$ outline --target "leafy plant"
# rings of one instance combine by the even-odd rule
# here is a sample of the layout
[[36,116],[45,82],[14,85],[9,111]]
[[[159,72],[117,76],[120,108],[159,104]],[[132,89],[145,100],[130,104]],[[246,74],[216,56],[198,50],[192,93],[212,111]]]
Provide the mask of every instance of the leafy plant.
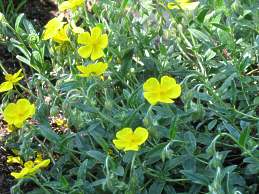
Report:
[[[195,10],[183,10],[180,5],[172,10],[167,7],[168,2],[163,0],[123,1],[100,0],[88,11],[84,4],[69,8],[68,15],[60,14],[55,23],[62,25],[53,25],[52,37],[43,38],[49,26],[45,26],[43,34],[34,30],[33,25],[22,15],[17,17],[14,27],[6,19],[1,21],[1,34],[6,38],[3,42],[20,62],[25,74],[24,83],[3,94],[2,109],[4,110],[7,104],[23,97],[29,98],[37,108],[35,116],[20,128],[10,134],[6,142],[6,147],[18,151],[18,155],[25,161],[32,160],[38,151],[51,160],[50,168],[19,180],[12,188],[12,193],[111,193],[148,193],[152,194],[167,193],[258,193],[259,156],[258,145],[259,122],[258,113],[259,98],[258,94],[259,20],[258,2],[254,0],[247,1],[229,0],[201,1]],[[85,46],[103,51],[106,56],[93,57],[88,53],[82,54],[78,49]],[[109,45],[98,48],[102,41],[94,41],[99,31],[108,36]],[[180,98],[169,96],[170,89],[177,86],[181,87]],[[134,135],[132,129],[143,128],[143,139],[138,139],[139,134]],[[153,103],[145,92],[160,97]],[[97,67],[96,61],[102,64],[107,64],[108,68]],[[84,28],[85,33],[77,33],[76,27]],[[56,35],[60,38],[67,36],[61,43],[55,40]],[[151,79],[152,83],[145,90],[145,84]],[[164,78],[169,76],[167,84],[161,83]],[[33,182],[31,188],[25,191],[26,186]],[[67,23],[68,30],[62,33]],[[125,133],[118,135],[121,129]]]

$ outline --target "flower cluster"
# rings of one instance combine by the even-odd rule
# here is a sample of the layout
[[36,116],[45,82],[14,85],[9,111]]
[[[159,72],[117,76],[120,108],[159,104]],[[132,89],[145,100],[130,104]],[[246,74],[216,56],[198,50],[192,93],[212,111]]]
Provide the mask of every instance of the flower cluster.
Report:
[[7,160],[7,163],[11,164],[15,163],[20,164],[23,166],[22,170],[19,172],[12,172],[11,175],[16,179],[20,179],[32,176],[36,174],[42,168],[47,168],[50,163],[50,159],[43,160],[41,154],[37,154],[37,158],[33,161],[31,161],[31,160],[24,163],[20,157],[19,156],[13,157],[14,156],[9,156]]
[[[102,77],[102,76],[108,68],[108,63],[101,59],[105,56],[105,50],[108,46],[108,35],[104,33],[101,27],[97,26],[94,27],[85,32],[83,28],[75,26],[77,22],[67,19],[65,22],[63,13],[61,15],[52,19],[45,25],[42,37],[43,40],[52,40],[56,44],[63,46],[63,44],[67,42],[71,47],[77,51],[75,59],[76,68],[79,72],[78,77],[86,78],[91,76]],[[162,76],[160,81],[154,77],[147,79],[143,85],[143,96],[152,107],[158,103],[173,103],[181,94],[181,87],[172,76]],[[141,145],[145,143],[149,136],[149,130],[142,127],[137,127],[134,131],[131,127],[127,127],[117,131],[116,136],[112,141],[114,145],[118,150],[129,151],[138,151]],[[8,124],[10,129],[19,128],[23,127],[24,123],[35,114],[35,106],[26,99],[20,99],[15,103],[9,103],[5,108],[3,112],[4,119]],[[11,174],[14,178],[19,179],[34,176],[40,169],[48,167],[50,163],[49,159],[43,160],[41,155],[39,153],[36,159],[25,162],[19,157],[9,156],[7,161],[9,164],[14,163],[22,165],[23,167],[20,172],[12,172]],[[23,77],[20,70],[13,75],[9,74],[5,74],[5,82],[0,85],[0,92],[11,90]],[[59,11],[63,12],[71,9],[73,11],[84,4],[84,0],[67,0],[59,5]],[[68,122],[62,117],[58,118],[53,118],[52,124],[58,129],[62,129],[61,132],[66,132],[68,128]],[[194,5],[189,1],[179,1],[177,0],[173,3],[168,3],[168,8],[173,9],[184,8],[189,9],[189,6]],[[71,40],[75,40],[75,36],[78,44],[73,44]],[[80,62],[77,61],[79,57]]]

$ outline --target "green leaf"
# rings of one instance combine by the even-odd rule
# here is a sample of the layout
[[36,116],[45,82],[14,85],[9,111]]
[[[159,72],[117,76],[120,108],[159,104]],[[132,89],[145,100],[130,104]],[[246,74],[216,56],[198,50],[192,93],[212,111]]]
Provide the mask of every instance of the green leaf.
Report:
[[102,153],[98,151],[94,150],[89,150],[91,151],[87,151],[86,154],[91,157],[100,162],[103,163],[105,162],[105,158],[106,158],[105,154]]
[[193,153],[196,149],[196,139],[194,135],[191,131],[189,131],[184,134],[184,139],[186,143],[186,150],[189,152]]
[[50,141],[55,144],[59,143],[61,139],[59,135],[57,134],[48,126],[46,124],[44,125],[40,124],[42,125],[37,126],[39,127],[39,131],[43,137],[44,137]]
[[24,16],[24,14],[23,13],[19,15],[16,20],[15,25],[15,31],[19,33],[20,29],[20,27],[19,27],[22,19]]
[[223,124],[228,131],[234,138],[238,140],[240,138],[240,134],[238,130],[230,124],[225,121],[223,121]]
[[85,180],[87,170],[88,164],[88,159],[87,159],[83,161],[80,166],[78,170],[77,177],[77,179],[80,179]]
[[217,124],[217,120],[215,119],[211,121],[210,121],[208,125],[208,130],[212,130]]
[[203,23],[205,18],[205,17],[209,11],[209,9],[205,7],[205,8],[202,9],[199,13],[197,17],[197,20],[201,23]]
[[165,182],[158,182],[156,181],[150,186],[148,194],[161,194],[165,185]]
[[239,144],[244,147],[245,147],[246,144],[249,137],[249,135],[251,131],[251,129],[249,128],[245,128],[241,133],[239,140]]
[[212,49],[208,49],[205,53],[206,62],[207,61],[208,61],[215,57],[216,55],[216,51],[215,53]]
[[216,27],[224,31],[229,32],[230,32],[230,28],[225,25],[218,23],[212,22],[211,24]]
[[169,135],[170,139],[175,139],[177,130],[177,127],[178,117],[176,117],[172,119],[171,125],[169,131]]
[[209,43],[210,42],[210,38],[204,33],[196,29],[192,29],[190,28],[188,29],[189,31],[194,37],[203,42],[205,42]]
[[200,184],[206,186],[209,184],[209,181],[207,177],[202,174],[200,174],[196,172],[184,170],[179,171],[186,176],[186,178],[193,182],[197,184]]

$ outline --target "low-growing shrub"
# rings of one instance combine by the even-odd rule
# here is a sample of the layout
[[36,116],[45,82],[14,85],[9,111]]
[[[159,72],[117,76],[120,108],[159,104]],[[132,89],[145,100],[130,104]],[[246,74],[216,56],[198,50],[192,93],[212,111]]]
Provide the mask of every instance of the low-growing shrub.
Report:
[[200,193],[221,194],[258,193],[259,153],[258,147],[259,123],[258,111],[259,99],[259,2],[255,0],[244,1],[236,0],[179,1],[151,0],[99,0],[91,5],[83,0],[58,1],[59,13],[47,23],[41,32],[37,31],[24,13],[19,15],[13,25],[4,14],[0,14],[0,41],[16,58],[19,66],[11,72],[7,71],[5,66],[1,65],[4,78],[0,86],[2,118],[1,130],[7,130],[9,134],[4,138],[6,149],[10,151],[7,163],[16,167],[10,175],[16,179],[11,189],[12,194],[25,193],[32,194],[55,193],[59,194],[108,193],[148,194],[171,193]]

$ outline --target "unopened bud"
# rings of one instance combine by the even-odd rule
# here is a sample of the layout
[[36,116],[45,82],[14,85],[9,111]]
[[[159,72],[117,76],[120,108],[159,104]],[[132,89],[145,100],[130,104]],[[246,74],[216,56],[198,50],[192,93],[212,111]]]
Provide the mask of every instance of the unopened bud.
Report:
[[237,12],[241,6],[241,4],[239,0],[235,0],[232,4],[231,7],[233,11]]
[[0,12],[0,23],[4,22],[5,21],[5,17],[3,13]]

